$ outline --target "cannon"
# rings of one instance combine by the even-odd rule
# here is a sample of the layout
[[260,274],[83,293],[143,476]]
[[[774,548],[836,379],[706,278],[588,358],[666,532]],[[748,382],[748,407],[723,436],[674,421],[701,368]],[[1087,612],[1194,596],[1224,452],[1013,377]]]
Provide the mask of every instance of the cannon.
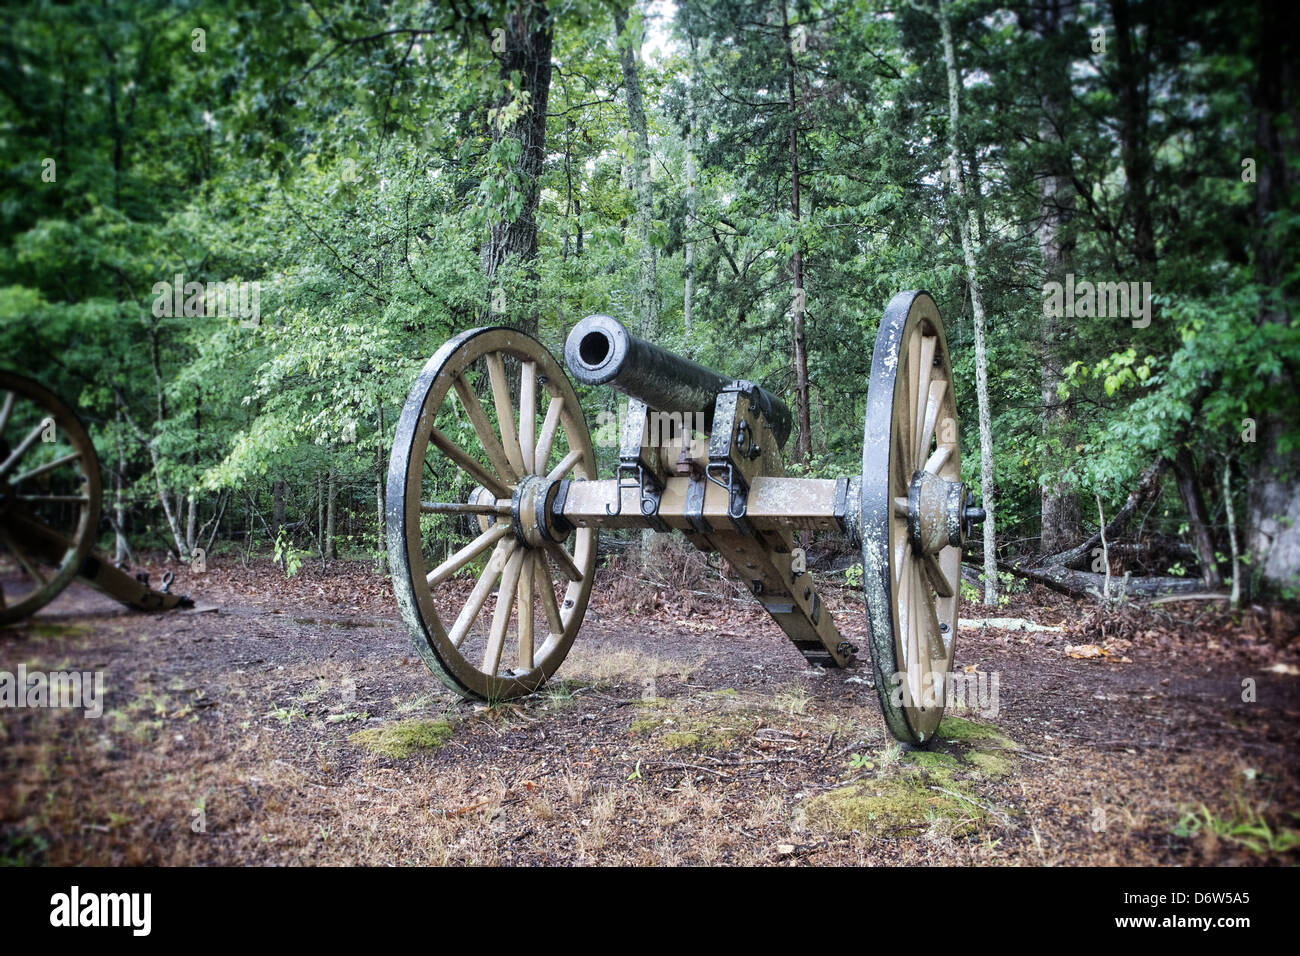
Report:
[[135,577],[93,550],[102,510],[102,488],[97,454],[88,433],[71,407],[44,386],[22,375],[0,369],[0,626],[28,617],[53,600],[75,577],[126,605],[148,612],[192,605],[187,597],[169,592],[170,572],[164,575],[162,591],[150,588],[146,575]]
[[563,349],[569,369],[581,384],[610,386],[628,395],[615,477],[602,479],[575,388],[555,358],[529,334],[503,326],[470,329],[447,341],[425,365],[410,391],[397,426],[388,472],[386,524],[393,585],[410,637],[425,663],[449,688],[468,698],[497,702],[534,692],[556,671],[577,636],[592,589],[599,529],[677,530],[702,551],[717,552],[808,661],[818,666],[849,667],[859,651],[837,628],[809,573],[795,533],[841,532],[861,548],[870,657],[885,722],[896,739],[919,746],[932,740],[943,711],[957,628],[961,550],[982,515],[963,483],[951,364],[939,312],[929,294],[909,290],[890,301],[877,335],[867,393],[861,474],[829,479],[786,477],[780,451],[791,433],[791,412],[780,398],[746,380],[727,377],[637,338],[609,316],[589,316],[572,330]]

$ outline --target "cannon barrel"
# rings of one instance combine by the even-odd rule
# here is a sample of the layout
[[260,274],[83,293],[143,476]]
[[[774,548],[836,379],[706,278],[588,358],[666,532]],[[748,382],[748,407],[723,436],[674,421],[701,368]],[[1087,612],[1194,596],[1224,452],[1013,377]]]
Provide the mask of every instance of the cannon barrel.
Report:
[[[679,356],[630,334],[618,320],[606,315],[591,315],[579,322],[567,337],[564,351],[567,365],[576,379],[586,385],[607,385],[645,403],[648,408],[667,413],[703,413],[706,426],[711,428],[716,396],[734,380],[684,357]],[[791,432],[792,416],[785,402],[764,389],[756,387],[757,403],[773,431],[778,447],[783,447]]]

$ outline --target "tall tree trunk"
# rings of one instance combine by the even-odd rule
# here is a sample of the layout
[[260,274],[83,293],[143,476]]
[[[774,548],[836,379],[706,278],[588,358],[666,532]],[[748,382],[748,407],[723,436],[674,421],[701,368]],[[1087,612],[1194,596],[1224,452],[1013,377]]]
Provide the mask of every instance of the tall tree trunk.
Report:
[[327,481],[327,494],[325,536],[325,543],[326,559],[337,559],[336,526],[337,473],[332,464],[328,470]]
[[938,9],[947,79],[949,107],[949,167],[955,201],[954,217],[958,224],[972,305],[978,415],[981,452],[981,491],[986,518],[983,529],[985,579],[984,584],[984,604],[995,604],[997,599],[997,569],[995,526],[995,489],[993,467],[993,450],[988,393],[987,354],[985,339],[985,315],[977,266],[977,255],[971,235],[970,216],[963,185],[964,174],[960,160],[960,82],[947,0],[939,0]]
[[[693,301],[696,264],[696,241],[688,238],[685,244],[685,251],[683,293],[683,319],[686,344],[685,348],[688,358],[693,351],[692,331],[694,302]],[[688,237],[694,223],[697,204],[696,188],[695,184],[696,172],[694,150],[694,132],[692,128],[691,138],[687,145],[685,168],[687,183],[686,203],[687,209],[686,232]]]
[[[1257,319],[1260,324],[1289,325],[1293,320],[1283,286],[1294,272],[1295,244],[1290,224],[1295,218],[1295,197],[1300,175],[1292,159],[1300,150],[1300,116],[1297,107],[1297,63],[1300,58],[1295,6],[1283,0],[1260,0],[1258,22],[1261,35],[1254,107],[1257,112],[1255,158],[1257,162],[1255,275],[1263,290]],[[1248,506],[1246,538],[1260,584],[1266,593],[1275,594],[1300,587],[1300,451],[1283,451],[1279,443],[1291,423],[1275,409],[1261,413],[1258,431],[1259,453],[1254,467]],[[1278,396],[1295,395],[1297,371],[1286,363],[1270,380],[1271,390]]]
[[1187,447],[1179,449],[1172,463],[1178,489],[1188,516],[1193,548],[1196,552],[1203,582],[1208,589],[1217,590],[1223,585],[1222,577],[1219,571],[1214,543],[1210,533],[1207,514],[1194,460]]
[[638,29],[634,29],[635,36],[628,32],[628,8],[618,6],[613,12],[619,49],[629,123],[634,143],[630,180],[637,197],[637,229],[639,245],[638,262],[637,312],[642,335],[652,336],[657,333],[660,308],[657,279],[657,255],[652,239],[654,209],[653,182],[647,123],[638,68],[641,43]]
[[377,553],[376,566],[378,571],[382,572],[387,564],[386,545],[386,519],[385,496],[386,460],[384,445],[384,419],[382,402],[377,399],[376,461],[377,465],[376,482],[376,496],[377,518],[376,532],[377,536]]
[[[1069,225],[1076,205],[1069,148],[1065,141],[1070,94],[1069,59],[1048,58],[1047,63],[1061,63],[1060,69],[1047,69],[1041,101],[1040,137],[1047,146],[1045,167],[1039,171],[1039,221],[1037,239],[1044,266],[1044,280],[1065,282],[1065,274],[1071,270],[1075,238]],[[1041,318],[1039,350],[1040,399],[1043,407],[1041,429],[1045,442],[1064,445],[1067,456],[1073,443],[1071,406],[1062,402],[1058,391],[1064,380],[1061,357],[1062,333],[1060,316],[1044,314]],[[1054,480],[1043,484],[1040,494],[1040,554],[1051,555],[1069,549],[1082,539],[1081,507],[1076,492]],[[1037,27],[1048,50],[1055,50],[1068,19],[1062,0],[1046,0],[1038,17]]]
[[125,444],[122,439],[121,430],[124,425],[120,405],[117,411],[118,429],[115,435],[117,458],[114,474],[114,530],[115,536],[114,563],[120,566],[127,565],[131,557],[128,543],[125,534],[126,507],[125,498],[125,487],[127,467]]
[[[796,410],[798,433],[794,454],[794,461],[804,461],[811,455],[811,434],[808,357],[806,338],[806,300],[802,241],[797,235],[792,262],[793,276],[792,330],[796,375]],[[789,140],[791,175],[791,214],[798,230],[801,217],[800,201],[799,128],[800,120],[796,95],[796,67],[787,4],[782,0],[782,31],[787,69],[788,99],[791,126]]]
[[[552,71],[551,57],[553,29],[546,3],[523,0],[504,20],[504,49],[497,55],[503,86],[515,73],[522,79],[518,95],[527,100],[523,112],[515,121],[505,126],[494,120],[490,132],[495,143],[509,137],[520,142],[519,159],[509,174],[512,179],[510,194],[523,196],[520,211],[514,218],[501,220],[491,226],[480,250],[482,269],[489,279],[495,278],[503,264],[512,259],[522,264],[530,281],[536,279],[535,264],[538,249],[536,216],[540,191],[540,180],[545,158],[545,131]],[[513,324],[531,333],[537,330],[536,300],[524,303],[507,303],[507,311]],[[512,100],[508,96],[496,102],[499,109],[508,105]]]
[[286,511],[285,500],[285,495],[287,487],[285,482],[281,480],[274,480],[272,490],[273,494],[272,523],[271,533],[273,537],[278,539],[280,531],[285,522]]
[[[1145,46],[1139,51],[1135,46],[1136,30],[1128,0],[1110,0],[1116,36],[1117,75],[1122,157],[1126,181],[1126,202],[1128,217],[1133,229],[1131,252],[1139,267],[1153,266],[1157,260],[1150,188],[1152,160],[1148,138],[1149,122],[1149,31]],[[1140,279],[1153,280],[1153,275],[1142,275]]]
[[187,561],[192,557],[197,546],[198,522],[198,504],[196,496],[192,494],[187,498],[187,508],[185,538],[186,549],[182,559]]

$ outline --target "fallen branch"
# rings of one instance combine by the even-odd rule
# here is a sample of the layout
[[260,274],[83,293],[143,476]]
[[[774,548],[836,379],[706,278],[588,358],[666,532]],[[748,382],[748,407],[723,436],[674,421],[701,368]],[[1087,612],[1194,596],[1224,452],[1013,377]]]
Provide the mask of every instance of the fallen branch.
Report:
[[712,774],[726,779],[727,775],[723,772],[699,765],[668,761],[657,761],[652,763],[647,763],[642,766],[642,770],[646,772],[652,772],[665,769],[683,769],[696,770]]
[[1038,560],[1034,567],[1051,566],[1070,566],[1091,556],[1092,550],[1100,544],[1103,537],[1112,540],[1117,539],[1137,511],[1158,492],[1160,479],[1169,461],[1162,455],[1143,474],[1137,487],[1129,495],[1124,504],[1108,524],[1077,547]]

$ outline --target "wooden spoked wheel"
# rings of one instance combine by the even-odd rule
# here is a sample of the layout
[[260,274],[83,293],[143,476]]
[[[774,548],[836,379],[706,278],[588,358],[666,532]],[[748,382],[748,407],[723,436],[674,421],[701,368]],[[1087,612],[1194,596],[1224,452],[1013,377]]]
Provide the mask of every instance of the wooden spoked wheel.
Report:
[[596,459],[575,391],[561,367],[539,342],[526,334],[509,328],[479,328],[462,333],[446,343],[425,366],[411,390],[399,421],[388,474],[387,535],[395,592],[414,644],[433,673],[460,695],[494,702],[534,692],[561,664],[581,624],[591,590],[596,554],[596,529],[573,529],[553,518],[555,497],[563,492],[565,480],[594,479]]
[[919,746],[932,740],[943,713],[957,627],[960,564],[966,491],[960,482],[960,454],[952,372],[942,323],[936,305],[927,293],[912,291],[897,294],[886,309],[874,350],[865,424],[862,490],[862,550],[872,656],[876,684],[886,722],[896,738]]
[[98,460],[92,442],[73,410],[49,390],[24,376],[0,370],[0,624],[7,624],[31,615],[54,599],[77,573],[93,545],[100,517],[101,485]]

